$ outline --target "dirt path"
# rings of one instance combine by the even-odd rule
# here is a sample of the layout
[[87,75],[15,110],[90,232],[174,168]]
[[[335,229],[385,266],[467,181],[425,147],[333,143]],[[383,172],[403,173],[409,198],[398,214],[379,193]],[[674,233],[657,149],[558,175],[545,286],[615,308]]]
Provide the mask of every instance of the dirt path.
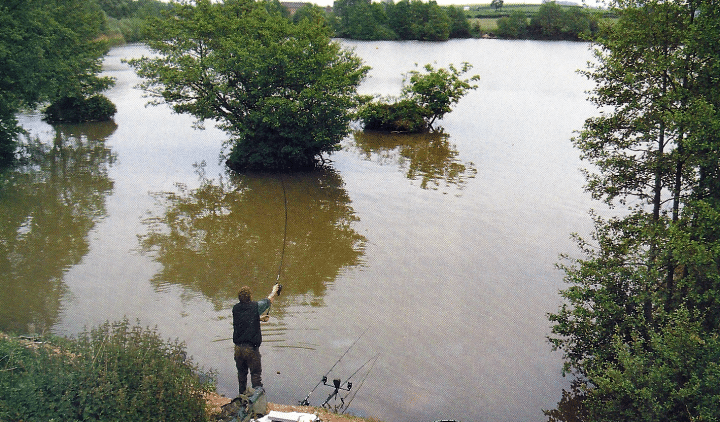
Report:
[[[268,410],[272,410],[282,412],[295,412],[315,414],[319,417],[322,422],[382,422],[373,418],[363,418],[347,415],[341,415],[331,412],[324,408],[310,407],[295,405],[284,405],[272,403],[268,403]],[[222,406],[231,402],[231,399],[214,393],[206,394],[206,400],[209,405],[211,414],[219,414]]]

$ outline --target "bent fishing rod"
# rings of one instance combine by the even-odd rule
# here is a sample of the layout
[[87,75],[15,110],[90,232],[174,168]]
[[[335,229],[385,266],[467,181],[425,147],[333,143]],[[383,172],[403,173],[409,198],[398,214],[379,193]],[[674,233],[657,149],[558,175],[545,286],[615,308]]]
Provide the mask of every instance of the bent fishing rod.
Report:
[[[279,283],[284,261],[284,259],[287,241],[288,214],[287,199],[287,195],[283,176],[281,174],[279,175],[283,193],[284,213],[284,222],[283,239],[279,265],[278,268],[276,280],[276,284],[279,286],[277,292],[277,296],[280,296],[281,290],[282,292],[283,285]],[[269,315],[270,311],[270,307],[268,307],[265,315]]]

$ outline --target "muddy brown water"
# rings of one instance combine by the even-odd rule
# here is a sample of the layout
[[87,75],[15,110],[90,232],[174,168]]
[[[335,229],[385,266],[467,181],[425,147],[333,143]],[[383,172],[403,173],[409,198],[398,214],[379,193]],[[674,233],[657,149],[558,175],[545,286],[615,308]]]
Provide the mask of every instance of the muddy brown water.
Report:
[[[441,123],[445,134],[416,135],[352,133],[324,171],[281,176],[228,174],[219,157],[226,135],[208,124],[206,131],[193,130],[191,117],[173,114],[166,106],[146,107],[134,73],[120,60],[147,53],[141,45],[113,48],[105,62],[106,73],[118,80],[108,95],[119,109],[113,123],[51,127],[35,115],[22,115],[21,122],[48,150],[44,159],[3,175],[0,187],[0,328],[14,331],[47,330],[68,336],[108,320],[129,319],[157,329],[163,337],[182,339],[196,362],[217,372],[219,392],[232,396],[237,388],[232,354],[230,309],[240,285],[249,284],[260,298],[269,292],[279,270],[284,289],[263,332],[264,379],[271,402],[297,404],[347,350],[328,377],[345,380],[352,374],[355,395],[348,412],[389,421],[429,421],[452,418],[465,421],[543,421],[542,410],[554,407],[568,381],[561,376],[561,356],[548,345],[549,324],[545,314],[557,310],[563,274],[554,268],[562,252],[576,252],[569,233],[589,231],[588,210],[595,205],[582,190],[581,162],[569,139],[595,109],[585,100],[589,82],[576,73],[592,57],[585,43],[483,40],[457,40],[444,43],[396,42],[347,42],[373,69],[361,88],[363,94],[398,95],[403,73],[427,62],[440,66],[470,62],[481,77],[478,89],[467,95]],[[333,389],[320,385],[309,398],[313,405],[321,404]],[[287,197],[287,244],[280,269],[284,224],[283,184]],[[374,365],[361,366],[377,355]]]

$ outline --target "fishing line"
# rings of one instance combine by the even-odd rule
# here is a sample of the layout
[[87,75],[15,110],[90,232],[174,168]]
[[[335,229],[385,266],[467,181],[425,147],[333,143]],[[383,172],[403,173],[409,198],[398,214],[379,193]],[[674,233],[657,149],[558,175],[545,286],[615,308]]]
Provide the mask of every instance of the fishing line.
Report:
[[356,396],[358,391],[363,386],[365,381],[370,373],[374,367],[380,354],[379,353],[373,358],[370,359],[373,360],[372,364],[368,370],[365,374],[358,387],[354,391],[353,395],[350,399],[344,406],[344,408],[341,414],[345,414],[345,413]]
[[[287,195],[284,180],[282,173],[279,174],[282,189],[283,193],[284,213],[284,222],[283,239],[280,260],[276,279],[276,283],[279,284],[279,282],[283,266],[285,253],[286,249],[287,239],[288,215],[287,199]],[[280,285],[277,294],[279,296],[283,285]],[[266,315],[270,315],[270,308],[267,308]]]
[[362,365],[352,374],[346,379],[345,385],[347,385],[347,384],[350,380],[354,376],[363,368],[369,363],[374,360],[378,360],[377,359],[380,355],[380,353],[377,354],[369,359]]
[[284,175],[280,174],[280,179],[283,193],[284,207],[284,230],[282,248],[279,266],[276,281],[279,281],[283,265],[286,247],[287,234],[288,218],[287,195],[283,176]]

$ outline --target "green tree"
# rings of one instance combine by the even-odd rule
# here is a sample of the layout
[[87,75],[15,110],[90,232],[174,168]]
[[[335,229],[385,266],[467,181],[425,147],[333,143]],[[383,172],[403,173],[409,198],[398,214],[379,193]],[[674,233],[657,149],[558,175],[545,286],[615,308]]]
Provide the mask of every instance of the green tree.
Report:
[[565,355],[565,370],[577,374],[582,381],[579,390],[590,420],[718,420],[717,359],[720,352],[717,331],[720,326],[720,206],[718,186],[720,179],[719,99],[716,81],[720,75],[720,54],[714,46],[720,41],[717,26],[720,5],[710,2],[650,1],[615,3],[618,21],[597,40],[596,65],[585,74],[596,82],[591,100],[606,112],[585,122],[584,129],[573,142],[596,171],[587,175],[589,193],[611,206],[623,205],[629,208],[620,215],[604,219],[598,217],[591,240],[578,239],[583,257],[563,266],[570,287],[561,292],[567,303],[549,317],[554,324],[551,343]]
[[432,65],[426,64],[423,68],[425,72],[415,70],[408,72],[405,79],[408,83],[404,84],[402,95],[410,99],[420,106],[428,127],[432,127],[435,121],[444,117],[461,98],[465,96],[469,90],[476,89],[478,85],[474,85],[470,82],[479,80],[479,76],[475,75],[467,79],[462,79],[461,76],[468,72],[472,67],[469,63],[464,62],[459,69],[451,64],[446,68],[435,69]]
[[397,39],[397,35],[390,29],[388,15],[386,11],[386,4],[374,3],[368,0],[357,1],[353,0],[341,0],[335,2],[334,10],[337,17],[336,35],[343,38],[363,40],[390,40]]
[[426,3],[420,0],[412,0],[410,4],[410,10],[412,15],[413,23],[416,27],[415,31],[418,40],[425,41],[445,41],[449,38],[450,30],[450,19],[442,8],[433,0],[431,0]]
[[497,22],[498,30],[497,35],[503,38],[520,39],[526,38],[528,33],[528,21],[525,12],[518,10],[513,10],[509,16],[500,18]]
[[446,68],[435,69],[430,63],[424,66],[424,72],[414,70],[405,75],[400,99],[393,103],[381,100],[364,104],[358,112],[358,116],[367,130],[399,131],[410,132],[420,132],[432,129],[434,123],[452,110],[452,106],[458,102],[469,91],[478,87],[470,82],[479,80],[479,75],[466,79],[460,78],[473,67],[468,63],[463,63],[460,69],[451,64]]
[[337,150],[339,142],[349,131],[349,121],[358,102],[356,88],[368,71],[359,58],[330,39],[331,30],[320,21],[302,20],[296,25],[276,13],[270,13],[258,3],[240,0],[217,3],[203,0],[194,5],[177,3],[170,18],[153,22],[153,38],[148,44],[159,56],[136,59],[129,62],[145,80],[141,86],[157,101],[169,103],[176,112],[191,114],[199,120],[214,119],[230,136],[229,167],[238,170],[308,168],[322,160],[322,154]]
[[460,7],[450,6],[446,8],[446,12],[451,22],[449,38],[471,38],[471,27],[466,15]]
[[389,21],[389,26],[397,35],[400,40],[408,40],[417,39],[417,33],[413,24],[413,20],[410,9],[410,4],[409,0],[402,0],[395,4],[388,4],[388,8],[387,12]]
[[542,4],[539,9],[537,14],[531,18],[529,29],[535,38],[546,39],[558,39],[575,40],[587,38],[598,30],[598,17],[586,9],[577,7],[573,7],[569,8],[563,7],[553,1]]
[[112,78],[98,76],[101,71],[101,60],[108,47],[98,39],[105,21],[103,13],[94,1],[70,0],[9,0],[0,3],[0,162],[7,163],[12,161],[18,140],[22,130],[17,124],[15,114],[22,108],[34,108],[44,102],[50,102],[63,97],[83,98],[101,92],[112,84]]
[[490,4],[490,6],[494,8],[496,11],[500,10],[503,6],[504,5],[504,1],[502,0],[492,0]]
[[314,4],[306,3],[295,12],[292,17],[292,21],[297,24],[304,19],[317,22],[318,24],[329,25],[329,22],[325,12],[321,7]]

